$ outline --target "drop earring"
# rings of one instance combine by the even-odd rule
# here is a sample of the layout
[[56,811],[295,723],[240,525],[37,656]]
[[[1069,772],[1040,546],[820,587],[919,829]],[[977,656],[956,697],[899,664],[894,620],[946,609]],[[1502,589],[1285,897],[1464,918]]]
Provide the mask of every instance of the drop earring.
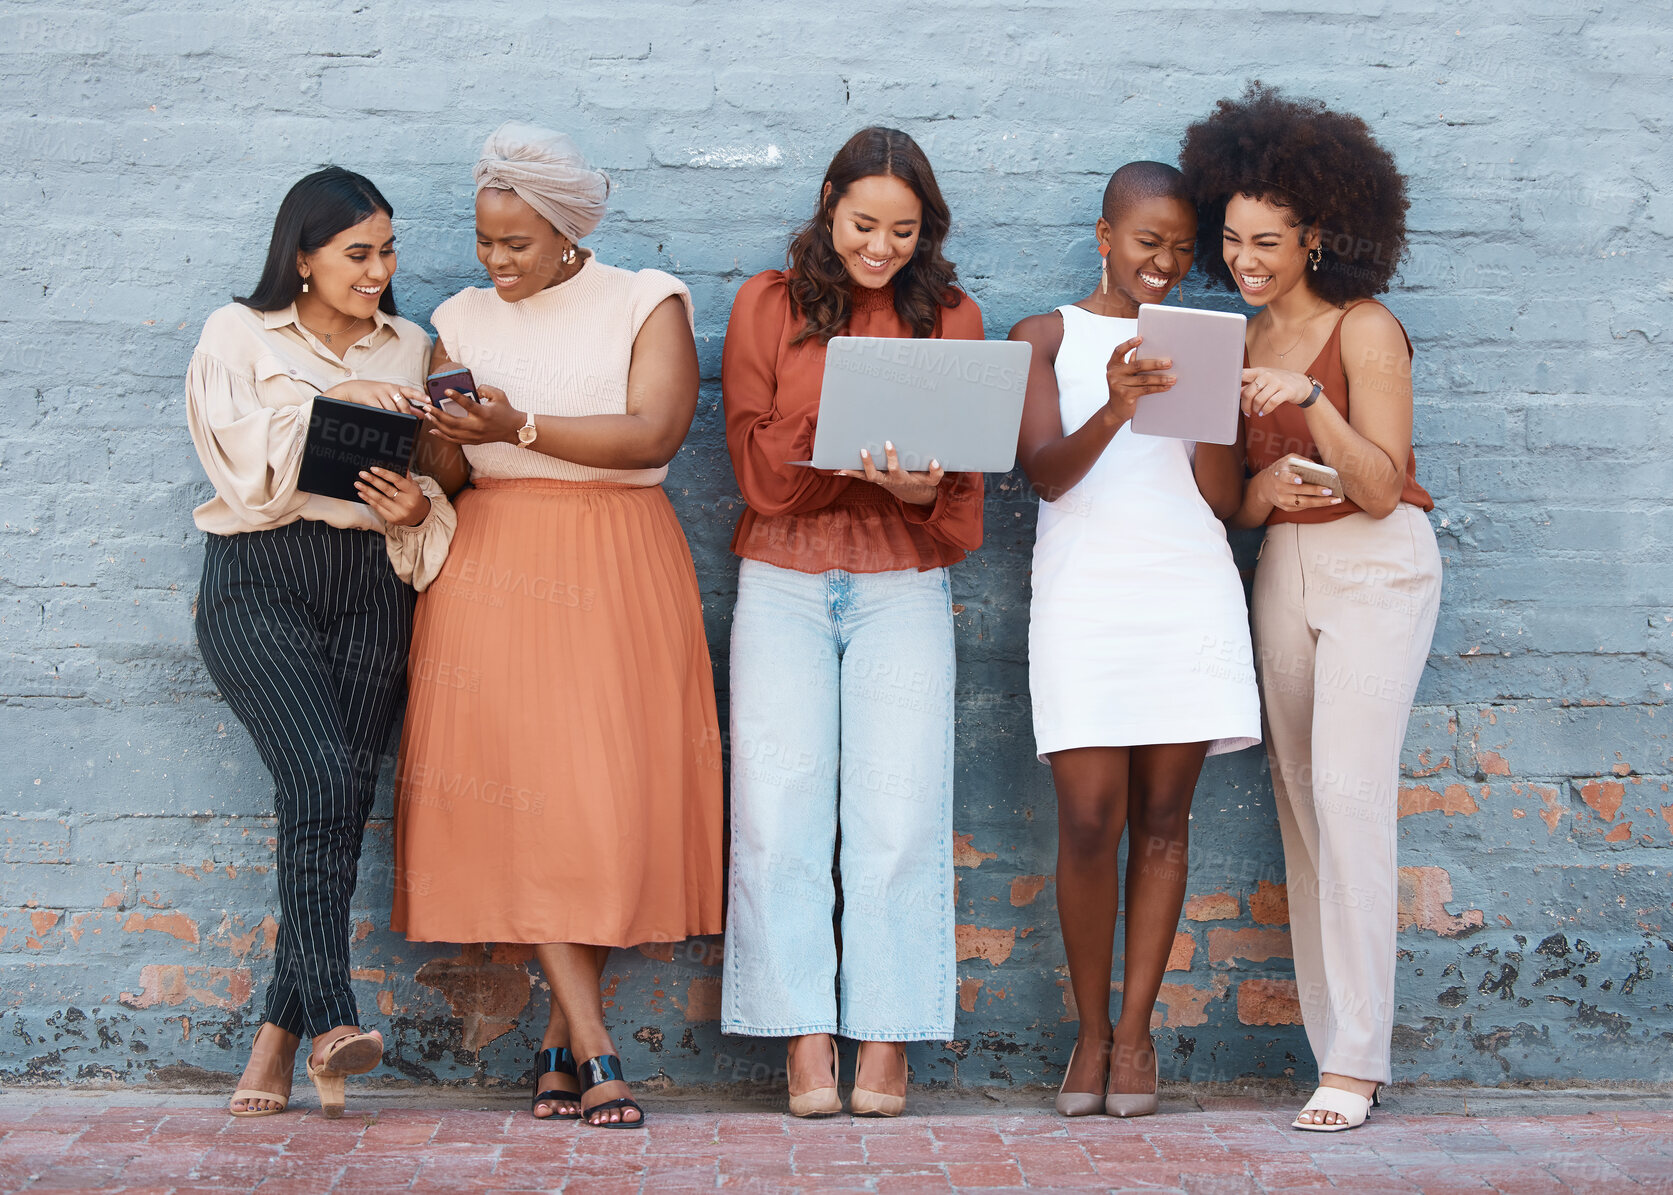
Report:
[[571,244],[562,252],[560,260],[565,265],[572,264],[575,260],[577,255],[575,247]]
[[1315,246],[1308,252],[1308,258],[1310,263],[1310,267],[1313,272],[1317,272],[1322,258],[1322,246]]
[[1102,259],[1101,266],[1101,285],[1100,290],[1102,294],[1108,295],[1108,279],[1107,258],[1108,248],[1100,244],[1099,251]]
[[301,288],[301,293],[309,293],[310,287],[307,279],[304,277]]

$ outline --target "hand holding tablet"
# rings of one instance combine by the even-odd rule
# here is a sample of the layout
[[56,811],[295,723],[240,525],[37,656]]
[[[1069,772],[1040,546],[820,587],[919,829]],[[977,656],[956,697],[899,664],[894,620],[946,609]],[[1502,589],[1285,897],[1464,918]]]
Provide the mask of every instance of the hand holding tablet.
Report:
[[1135,433],[1226,445],[1236,442],[1246,318],[1238,314],[1147,304],[1139,305],[1138,332],[1149,360],[1170,360],[1177,380],[1169,390],[1140,397],[1130,424]]

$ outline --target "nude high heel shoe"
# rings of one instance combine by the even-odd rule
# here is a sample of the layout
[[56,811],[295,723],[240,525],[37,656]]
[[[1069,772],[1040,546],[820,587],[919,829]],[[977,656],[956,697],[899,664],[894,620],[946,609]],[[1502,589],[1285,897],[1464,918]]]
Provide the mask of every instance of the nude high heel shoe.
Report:
[[1156,1077],[1151,1093],[1110,1093],[1105,1096],[1104,1104],[1106,1113],[1111,1116],[1127,1118],[1151,1115],[1158,1110],[1159,1102],[1156,1090],[1159,1086],[1159,1055],[1155,1055],[1153,1047],[1153,1073]]
[[1106,1097],[1094,1092],[1069,1092],[1063,1089],[1067,1082],[1067,1071],[1072,1068],[1076,1050],[1079,1042],[1072,1048],[1070,1058],[1066,1068],[1065,1078],[1055,1101],[1055,1108],[1058,1114],[1067,1117],[1076,1117],[1094,1114],[1105,1110]]
[[[850,1098],[850,1110],[853,1116],[897,1118],[904,1110],[905,1096],[885,1093],[863,1088],[858,1085],[858,1054],[857,1050],[855,1081]],[[899,1047],[904,1054],[904,1045]]]
[[[839,1114],[842,1110],[842,1104],[836,1083],[840,1065],[840,1058],[834,1038],[831,1038],[832,1057],[831,1084],[797,1095],[793,1093],[789,1096],[789,1110],[792,1115],[803,1118]],[[787,1073],[789,1068],[789,1061],[787,1056]]]

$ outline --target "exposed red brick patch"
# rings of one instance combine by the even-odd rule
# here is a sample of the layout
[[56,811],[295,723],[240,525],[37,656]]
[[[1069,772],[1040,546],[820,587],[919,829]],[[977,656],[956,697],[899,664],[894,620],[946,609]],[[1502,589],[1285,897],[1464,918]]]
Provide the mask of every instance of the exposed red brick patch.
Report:
[[1614,775],[1622,777],[1630,775],[1632,771],[1632,766],[1628,763],[1622,762],[1612,766],[1611,770]]
[[1297,984],[1293,980],[1258,978],[1250,978],[1239,984],[1237,992],[1237,1011],[1239,1021],[1246,1025],[1289,1025],[1302,1023]]
[[[252,989],[252,979],[250,970],[215,967],[186,967],[174,964],[147,964],[140,969],[140,993],[122,992],[118,998],[121,1004],[138,1010],[162,1004],[173,1006],[188,1002],[224,1009],[240,1008],[249,1001]],[[224,991],[218,989],[224,983]]]
[[109,908],[118,908],[122,903],[122,894],[119,892],[107,893],[102,902],[102,907]]
[[362,942],[375,931],[375,922],[370,918],[362,918],[354,922],[354,942]]
[[1215,920],[1232,919],[1240,916],[1241,907],[1238,895],[1227,891],[1191,897],[1184,904],[1184,915],[1186,919],[1199,922]]
[[[255,947],[258,937],[263,942],[263,953],[269,955],[274,951],[278,929],[278,924],[272,915],[268,914],[255,926],[246,933],[241,935],[229,933],[228,939],[230,952],[241,959],[247,958]],[[358,935],[356,941],[360,940],[365,935]]]
[[1433,775],[1450,767],[1452,763],[1450,755],[1444,755],[1439,763],[1432,764],[1429,750],[1425,749],[1419,753],[1418,760],[1419,767],[1410,770],[1409,774],[1417,778],[1421,778]]
[[959,1006],[965,1013],[974,1012],[976,999],[983,985],[983,980],[970,978],[960,980],[958,1000]]
[[1478,806],[1466,786],[1460,783],[1455,783],[1446,786],[1441,793],[1427,786],[1402,787],[1399,791],[1398,817],[1402,818],[1428,812],[1442,812],[1448,815],[1469,815],[1477,812]]
[[683,1010],[687,1022],[711,1022],[720,1020],[722,985],[721,977],[716,976],[696,976],[687,983],[686,1000]]
[[1624,821],[1604,836],[1604,841],[1613,843],[1629,840],[1632,833],[1632,822]]
[[1163,983],[1159,988],[1158,1003],[1166,1010],[1160,1024],[1167,1027],[1186,1027],[1203,1025],[1208,1021],[1207,1004],[1223,997],[1229,988],[1229,979],[1223,975],[1214,977],[1211,986],[1206,988],[1180,983]]
[[1398,929],[1402,932],[1412,928],[1428,930],[1442,936],[1455,936],[1467,929],[1481,927],[1485,922],[1480,909],[1469,909],[1455,916],[1444,907],[1453,900],[1452,884],[1449,872],[1439,866],[1399,867]]
[[195,945],[200,942],[198,925],[182,912],[146,916],[134,911],[122,926],[126,933],[162,932]]
[[1527,788],[1541,799],[1543,807],[1539,812],[1539,816],[1547,825],[1549,833],[1554,832],[1561,819],[1568,811],[1560,799],[1557,789],[1530,783]]
[[1187,932],[1176,932],[1165,971],[1187,971],[1191,969],[1197,944],[1193,935]]
[[997,858],[997,853],[980,851],[972,846],[973,834],[962,834],[954,833],[953,859],[954,867],[978,868],[985,861]]
[[1287,885],[1260,880],[1256,892],[1249,896],[1250,915],[1253,920],[1262,925],[1288,925],[1290,917]]
[[30,921],[36,935],[43,935],[52,929],[60,921],[61,913],[57,911],[45,910],[36,910],[30,914]]
[[1491,751],[1482,751],[1478,750],[1476,754],[1479,767],[1483,774],[1508,776],[1511,774],[1509,765],[1501,755]]
[[1624,785],[1619,781],[1592,780],[1582,785],[1580,792],[1583,802],[1589,807],[1604,821],[1613,821],[1624,799]]
[[1045,887],[1048,877],[1043,875],[1017,876],[1010,885],[1010,904],[1015,907],[1022,907],[1032,904]]
[[959,961],[981,958],[996,966],[1003,964],[1011,955],[1015,947],[1016,931],[1014,927],[1006,929],[965,924],[955,926],[956,956]]
[[1667,826],[1670,835],[1673,835],[1673,804],[1660,806],[1660,814]]
[[431,960],[420,967],[415,976],[417,982],[441,992],[453,1013],[463,1021],[462,1047],[468,1050],[478,1050],[515,1027],[519,1015],[528,1004],[531,987],[530,977],[523,965],[491,961],[482,945],[464,945],[456,958]]
[[368,968],[351,968],[351,979],[379,983],[383,982],[387,977],[387,973],[384,969]]
[[1208,931],[1208,955],[1211,964],[1222,964],[1238,958],[1253,962],[1265,961],[1271,958],[1293,958],[1289,933],[1283,929],[1237,929],[1215,928]]
[[392,990],[385,989],[376,993],[376,1003],[381,1015],[390,1016],[394,1014],[394,994]]

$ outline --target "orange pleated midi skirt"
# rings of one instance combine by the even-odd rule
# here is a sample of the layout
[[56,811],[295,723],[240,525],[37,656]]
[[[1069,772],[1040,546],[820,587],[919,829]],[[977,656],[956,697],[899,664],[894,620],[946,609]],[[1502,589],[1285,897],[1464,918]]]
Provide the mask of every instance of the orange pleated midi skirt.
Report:
[[458,496],[458,527],[443,572],[418,599],[409,667],[409,695],[395,789],[396,859],[392,928],[415,941],[526,943],[566,942],[616,946],[677,940],[723,930],[721,743],[698,585],[687,541],[663,489],[606,483],[483,479]]

